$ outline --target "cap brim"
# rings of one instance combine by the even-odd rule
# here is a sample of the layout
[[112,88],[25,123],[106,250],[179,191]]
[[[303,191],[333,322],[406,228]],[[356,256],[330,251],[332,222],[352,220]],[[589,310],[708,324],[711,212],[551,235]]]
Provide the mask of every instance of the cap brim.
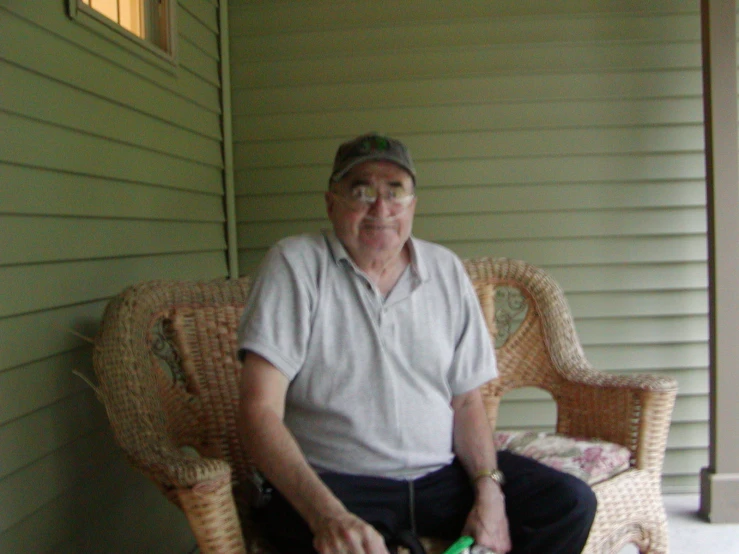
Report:
[[339,171],[331,175],[330,182],[334,183],[339,181],[352,169],[358,165],[368,161],[387,161],[393,163],[408,173],[412,178],[415,184],[416,177],[414,170],[401,160],[385,155],[382,153],[375,153],[353,159],[353,160]]

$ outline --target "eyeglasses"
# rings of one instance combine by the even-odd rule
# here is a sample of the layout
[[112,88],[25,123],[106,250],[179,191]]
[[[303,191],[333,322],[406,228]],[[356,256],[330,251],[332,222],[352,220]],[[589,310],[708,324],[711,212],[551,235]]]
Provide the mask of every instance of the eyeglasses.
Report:
[[360,185],[352,188],[347,196],[332,191],[333,196],[342,201],[351,208],[356,211],[363,210],[375,204],[380,196],[391,208],[404,209],[408,207],[415,196],[414,192],[398,187],[391,188],[381,195],[376,187],[367,185]]

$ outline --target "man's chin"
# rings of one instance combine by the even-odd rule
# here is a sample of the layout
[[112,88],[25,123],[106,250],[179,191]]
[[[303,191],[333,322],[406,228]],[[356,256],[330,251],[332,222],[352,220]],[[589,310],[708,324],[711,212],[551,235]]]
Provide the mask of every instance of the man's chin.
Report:
[[398,240],[398,236],[397,229],[386,227],[379,228],[364,228],[360,233],[360,241],[366,243],[392,243]]
[[400,245],[400,243],[396,236],[375,236],[369,237],[365,237],[360,241],[365,251],[384,252],[384,251],[393,252],[397,250]]

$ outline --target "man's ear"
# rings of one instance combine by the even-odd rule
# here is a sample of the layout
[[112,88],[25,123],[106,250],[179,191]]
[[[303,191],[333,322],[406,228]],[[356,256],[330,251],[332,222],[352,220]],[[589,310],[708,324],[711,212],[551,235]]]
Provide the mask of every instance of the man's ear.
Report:
[[333,209],[334,202],[335,200],[330,190],[324,193],[324,198],[325,200],[327,214],[330,218],[332,213]]

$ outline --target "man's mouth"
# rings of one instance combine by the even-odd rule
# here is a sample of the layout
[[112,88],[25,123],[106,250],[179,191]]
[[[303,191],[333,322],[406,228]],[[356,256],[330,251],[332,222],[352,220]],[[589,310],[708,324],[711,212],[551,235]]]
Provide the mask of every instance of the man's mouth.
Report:
[[371,216],[367,216],[362,222],[363,227],[375,228],[379,228],[394,227],[398,218],[395,216],[383,218],[379,218]]
[[375,231],[390,230],[395,228],[394,222],[379,223],[381,222],[373,222],[369,223],[364,223],[360,228],[371,231]]

